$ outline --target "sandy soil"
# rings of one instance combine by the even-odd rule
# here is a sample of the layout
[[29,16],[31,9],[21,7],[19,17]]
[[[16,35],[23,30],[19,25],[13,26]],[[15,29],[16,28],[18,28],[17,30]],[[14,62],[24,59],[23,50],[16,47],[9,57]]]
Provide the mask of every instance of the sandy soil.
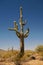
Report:
[[[30,60],[32,61],[24,62],[23,61],[22,65],[43,65],[43,61],[37,60]],[[13,62],[0,62],[0,65],[15,65],[15,63]]]
[[31,60],[31,61],[23,63],[23,65],[43,65],[43,61],[35,60]]

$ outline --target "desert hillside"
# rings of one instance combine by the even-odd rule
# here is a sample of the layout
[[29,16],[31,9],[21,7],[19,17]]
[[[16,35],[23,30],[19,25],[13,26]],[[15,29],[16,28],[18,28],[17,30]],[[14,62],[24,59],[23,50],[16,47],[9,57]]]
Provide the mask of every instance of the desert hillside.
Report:
[[16,58],[18,58],[20,63],[23,65],[43,65],[43,45],[39,46],[37,46],[34,51],[30,50],[25,50],[24,55],[20,60],[17,55],[19,54],[19,50],[14,50],[13,48],[9,50],[4,50],[0,49],[0,65],[15,65],[16,60],[17,62]]

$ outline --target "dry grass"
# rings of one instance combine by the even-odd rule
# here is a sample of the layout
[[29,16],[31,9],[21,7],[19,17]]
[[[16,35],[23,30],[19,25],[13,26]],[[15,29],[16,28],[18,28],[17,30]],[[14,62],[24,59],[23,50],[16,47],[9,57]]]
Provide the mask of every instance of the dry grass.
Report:
[[[41,52],[43,51],[39,52],[28,50],[26,50],[23,57],[20,59],[18,60],[22,61],[21,64],[24,65],[43,65],[43,60],[42,62],[43,58],[43,52]],[[14,50],[7,50],[5,51],[0,49],[0,65],[15,65],[15,63],[13,63],[17,60],[15,60],[19,52],[20,51]],[[34,61],[32,57],[35,57],[35,59]]]
[[[43,61],[37,60],[31,60],[27,62],[23,62],[22,65],[43,65]],[[15,63],[13,62],[0,62],[0,65],[15,65]]]

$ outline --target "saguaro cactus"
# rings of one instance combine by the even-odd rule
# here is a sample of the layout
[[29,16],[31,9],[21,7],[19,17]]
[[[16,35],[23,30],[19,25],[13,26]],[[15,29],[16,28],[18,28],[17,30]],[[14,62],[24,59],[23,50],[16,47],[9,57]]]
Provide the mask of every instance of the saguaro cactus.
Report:
[[20,40],[20,53],[22,57],[24,53],[24,38],[28,37],[29,29],[30,28],[27,29],[25,33],[24,32],[23,28],[26,23],[27,22],[23,22],[22,9],[22,7],[20,7],[20,23],[19,21],[20,27],[20,33],[18,30],[18,25],[17,25],[15,20],[14,24],[14,28],[9,28],[9,30],[14,31],[16,31],[16,34]]

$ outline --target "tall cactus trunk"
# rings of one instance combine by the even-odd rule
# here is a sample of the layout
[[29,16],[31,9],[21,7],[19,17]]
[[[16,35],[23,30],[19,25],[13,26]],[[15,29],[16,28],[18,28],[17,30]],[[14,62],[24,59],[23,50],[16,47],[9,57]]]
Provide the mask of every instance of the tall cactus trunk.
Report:
[[20,53],[22,57],[24,54],[24,38],[22,38],[24,37],[20,38]]

